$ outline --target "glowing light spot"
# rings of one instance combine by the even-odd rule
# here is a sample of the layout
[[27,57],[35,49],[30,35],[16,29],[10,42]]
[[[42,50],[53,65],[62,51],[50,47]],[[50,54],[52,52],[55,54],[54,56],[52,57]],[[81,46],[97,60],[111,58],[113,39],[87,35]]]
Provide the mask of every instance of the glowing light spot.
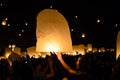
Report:
[[51,8],[53,8],[52,4],[50,7]]
[[3,26],[7,25],[6,24],[6,20],[3,20],[2,23]]
[[18,35],[21,36],[20,32]]
[[10,24],[7,24],[7,26],[10,26]]
[[79,16],[75,16],[76,20],[78,17]]
[[26,21],[25,25],[27,26],[28,24]]
[[72,28],[71,31],[74,31]]
[[12,51],[14,51],[14,50],[16,46],[17,45],[12,45]]
[[57,52],[58,50],[58,49],[56,45],[55,45],[50,44],[46,45],[46,50],[50,52]]
[[24,32],[24,30],[21,31]]
[[83,32],[82,34],[82,38],[85,38],[85,34]]
[[0,4],[0,6],[3,6],[3,4]]
[[6,16],[5,20],[7,21],[8,19]]
[[12,48],[12,46],[10,45],[7,47]]
[[100,19],[97,19],[97,23],[100,23]]
[[115,24],[116,28],[118,25],[119,24]]

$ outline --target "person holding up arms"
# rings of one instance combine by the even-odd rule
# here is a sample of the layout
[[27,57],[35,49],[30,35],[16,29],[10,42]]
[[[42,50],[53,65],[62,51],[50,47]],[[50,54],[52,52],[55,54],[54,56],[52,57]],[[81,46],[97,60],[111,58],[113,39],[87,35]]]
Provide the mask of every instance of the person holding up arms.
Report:
[[[84,70],[83,65],[81,65],[81,57],[78,57],[77,61],[75,62],[76,64],[76,69],[75,70],[70,67],[64,60],[62,57],[62,53],[56,53],[58,59],[62,65],[69,73],[74,75],[79,76],[80,79],[82,80],[86,80],[85,77],[85,75],[88,73]],[[78,80],[78,78],[77,76],[75,80]]]

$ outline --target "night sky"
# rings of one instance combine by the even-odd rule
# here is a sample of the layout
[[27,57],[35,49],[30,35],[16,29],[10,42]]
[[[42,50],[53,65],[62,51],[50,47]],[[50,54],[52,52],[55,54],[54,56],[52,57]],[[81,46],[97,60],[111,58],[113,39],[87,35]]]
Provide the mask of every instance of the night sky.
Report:
[[[68,22],[70,28],[72,40],[73,45],[80,44],[85,44],[91,43],[96,47],[115,47],[116,43],[117,33],[119,30],[120,21],[120,17],[119,6],[120,8],[119,2],[118,2],[114,0],[105,2],[105,0],[0,0],[0,21],[2,24],[3,19],[8,18],[7,23],[7,24],[11,24],[8,26],[9,25],[3,26],[4,25],[0,24],[0,47],[7,46],[10,44],[14,44],[19,47],[25,48],[31,46],[35,46],[36,44],[36,17],[39,12],[44,9],[49,8],[57,9],[60,13],[62,13]],[[87,36],[84,38],[82,38],[81,35],[83,33]],[[100,22],[98,23],[97,21],[99,18]]]

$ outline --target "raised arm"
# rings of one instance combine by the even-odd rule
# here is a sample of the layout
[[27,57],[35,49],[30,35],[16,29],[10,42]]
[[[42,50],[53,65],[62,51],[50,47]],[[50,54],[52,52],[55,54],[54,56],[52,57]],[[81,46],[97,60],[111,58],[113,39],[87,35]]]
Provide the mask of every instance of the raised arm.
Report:
[[53,77],[54,75],[53,62],[51,57],[49,57],[48,61],[49,63],[50,71],[51,72],[47,74],[47,78]]
[[61,63],[65,69],[69,71],[69,73],[73,74],[77,74],[78,73],[74,70],[68,65],[67,65],[65,61],[63,60],[62,55],[61,53],[57,53],[57,57],[58,59]]

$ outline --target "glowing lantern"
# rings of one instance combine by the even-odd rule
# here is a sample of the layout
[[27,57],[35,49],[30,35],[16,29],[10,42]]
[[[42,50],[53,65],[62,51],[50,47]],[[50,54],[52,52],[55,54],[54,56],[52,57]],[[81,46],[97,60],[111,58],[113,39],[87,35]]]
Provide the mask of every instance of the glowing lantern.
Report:
[[36,47],[34,46],[30,47],[28,47],[27,50],[29,56],[32,57],[34,56],[35,58],[37,53],[36,52]]
[[119,57],[120,53],[120,32],[119,30],[117,37],[117,41],[116,46],[117,44],[116,49],[116,59]]
[[6,20],[3,20],[2,23],[3,26],[7,25],[6,24]]
[[92,51],[92,44],[87,44],[87,49],[88,53],[90,51]]
[[85,55],[85,46],[82,44],[78,44],[80,45],[73,45],[73,55],[75,52],[79,52],[77,53],[79,54]]
[[100,23],[100,19],[97,19],[97,23]]
[[63,15],[56,10],[52,9],[44,9],[46,10],[42,10],[37,16],[37,22],[36,35],[37,39],[36,48],[36,52],[48,52],[52,51],[59,52],[71,52],[72,50],[72,43],[70,33],[69,27],[67,22]]
[[82,38],[85,38],[85,34],[83,32],[82,34]]

